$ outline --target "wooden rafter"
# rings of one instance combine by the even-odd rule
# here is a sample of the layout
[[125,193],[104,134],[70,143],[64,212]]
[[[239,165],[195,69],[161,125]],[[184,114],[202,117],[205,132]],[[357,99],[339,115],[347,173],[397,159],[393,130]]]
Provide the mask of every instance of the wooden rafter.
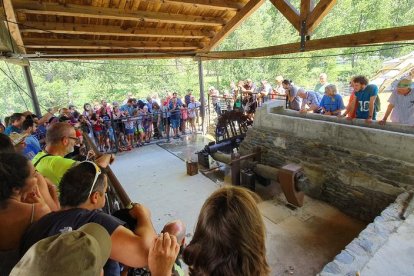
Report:
[[16,18],[15,14],[11,0],[3,0],[4,10],[4,12],[6,16],[6,18],[9,22],[6,24],[13,39],[17,46],[18,52],[21,53],[26,53],[25,47],[23,42],[19,28],[20,27],[16,24],[10,23],[12,22],[16,22]]
[[300,13],[300,20],[307,20],[308,17],[313,10],[314,8],[314,0],[301,0]]
[[192,38],[194,39],[214,36],[215,32],[206,30],[194,30],[172,29],[144,28],[146,27],[132,27],[126,28],[118,26],[100,25],[75,24],[71,23],[44,22],[24,22],[24,24],[20,26],[20,31],[23,33],[42,33],[49,32],[65,34],[99,35],[112,36],[139,37],[158,37],[181,38]]
[[307,22],[307,28],[308,32],[313,32],[314,29],[319,25],[322,20],[331,10],[334,6],[336,4],[337,0],[320,0],[309,16]]
[[203,50],[205,51],[209,51],[218,45],[222,40],[242,23],[247,17],[258,9],[264,2],[264,0],[251,0],[223,27],[215,36],[214,36],[210,42]]
[[118,9],[97,7],[83,5],[67,4],[53,3],[39,2],[27,0],[13,0],[16,11],[28,14],[37,14],[61,16],[71,16],[89,18],[104,19],[121,20],[138,21],[171,23],[176,24],[198,25],[209,26],[221,26],[227,23],[227,20],[220,18],[201,16],[176,14],[158,12],[142,11],[122,11]]
[[189,5],[195,7],[200,7],[212,9],[225,10],[236,11],[242,8],[244,6],[240,3],[231,1],[221,0],[161,0],[161,2],[170,3],[175,3],[185,5]]
[[299,13],[296,8],[292,6],[289,0],[270,0],[270,1],[282,14],[295,28],[297,30],[300,32],[300,17]]
[[[414,25],[407,26],[376,30],[325,38],[308,41],[304,50],[305,51],[311,51],[335,48],[354,47],[382,43],[414,40]],[[199,53],[197,56],[204,60],[213,59],[235,59],[253,57],[260,57],[296,53],[300,52],[300,43],[292,43],[262,48],[246,50],[203,53]]]
[[128,50],[126,49],[147,50],[193,50],[201,48],[203,45],[199,43],[189,42],[171,42],[137,41],[123,41],[101,40],[83,40],[61,39],[28,38],[25,38],[26,48],[33,48],[56,49],[121,49]]

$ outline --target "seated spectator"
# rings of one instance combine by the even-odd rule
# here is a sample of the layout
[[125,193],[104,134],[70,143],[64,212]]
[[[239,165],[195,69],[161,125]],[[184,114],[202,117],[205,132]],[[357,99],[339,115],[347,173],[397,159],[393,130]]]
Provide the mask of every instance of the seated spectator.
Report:
[[285,90],[287,98],[287,107],[290,109],[298,111],[301,109],[301,98],[297,95],[298,93],[298,89],[294,84],[293,86],[292,82],[286,79],[282,83],[283,87]]
[[265,237],[265,230],[263,220],[256,203],[258,197],[253,193],[243,188],[231,186],[227,186],[215,191],[206,201],[201,209],[200,213],[193,237],[190,243],[185,249],[183,255],[184,261],[189,267],[190,275],[269,275],[269,267],[266,260]]
[[384,126],[391,113],[391,120],[392,122],[414,126],[414,101],[413,82],[409,79],[403,79],[399,81],[396,89],[392,93],[388,101],[389,103],[383,119],[379,123]]
[[20,133],[22,125],[25,119],[25,116],[21,113],[15,113],[11,115],[9,119],[9,123],[4,132],[6,135],[10,135],[13,132]]
[[[32,160],[35,167],[41,174],[50,180],[56,185],[58,185],[65,172],[76,164],[75,160],[64,158],[64,156],[74,151],[75,145],[78,141],[74,127],[67,123],[60,122],[54,124],[48,129],[46,139],[46,145],[45,150],[38,153]],[[107,167],[113,160],[113,155],[105,154],[96,160],[97,164],[102,167]]]
[[[298,91],[298,95],[302,100],[301,108],[299,112],[304,113],[311,111],[314,113],[320,113],[322,109],[320,106],[321,97],[320,94],[313,91],[306,91],[302,88],[301,87]],[[308,108],[305,107],[308,106]]]
[[325,94],[322,99],[320,105],[323,111],[324,116],[325,115],[333,115],[337,116],[341,114],[342,110],[346,109],[345,108],[342,97],[338,94],[337,93],[337,89],[335,85],[331,84],[330,84],[325,87]]
[[355,96],[352,102],[349,103],[351,108],[345,112],[342,116],[346,116],[349,112],[351,115],[356,107],[356,118],[361,119],[365,119],[366,123],[370,123],[374,120],[376,120],[376,116],[378,109],[376,106],[376,101],[378,94],[378,87],[373,84],[368,84],[368,79],[363,76],[357,76],[352,79],[352,84],[355,92]]
[[13,269],[10,275],[16,276],[23,275],[41,275],[45,276],[64,275],[101,275],[103,268],[109,257],[111,252],[111,239],[105,228],[95,223],[88,223],[74,231],[64,232],[48,238],[41,240],[32,246]]
[[324,95],[325,91],[325,87],[329,84],[327,80],[327,74],[325,73],[321,73],[319,76],[319,82],[315,87],[314,91],[318,93],[322,96]]
[[57,212],[53,212],[45,216],[37,222],[31,225],[24,236],[21,248],[22,255],[34,244],[40,240],[57,234],[63,231],[75,230],[88,223],[93,222],[97,223],[104,227],[111,237],[112,245],[110,259],[105,266],[105,275],[119,275],[120,271],[118,262],[130,267],[146,267],[148,264],[148,252],[153,243],[156,236],[151,220],[149,210],[141,204],[134,204],[128,213],[137,221],[136,228],[132,231],[125,227],[125,223],[122,221],[101,211],[105,204],[106,199],[105,195],[108,189],[107,178],[106,174],[94,163],[89,161],[84,161],[68,170],[65,174],[60,184],[60,201],[62,206],[62,210]]
[[19,259],[18,249],[21,243],[22,237],[27,228],[35,221],[39,220],[43,216],[51,211],[49,207],[45,202],[39,190],[37,174],[32,164],[24,156],[14,153],[0,153],[0,219],[1,223],[0,232],[0,275],[8,275],[10,271]]
[[39,142],[34,134],[36,133],[37,128],[35,122],[30,118],[29,118],[24,121],[22,126],[23,134],[27,135],[25,139],[25,142],[26,146],[24,149],[23,154],[30,160],[32,160],[35,155],[42,150]]

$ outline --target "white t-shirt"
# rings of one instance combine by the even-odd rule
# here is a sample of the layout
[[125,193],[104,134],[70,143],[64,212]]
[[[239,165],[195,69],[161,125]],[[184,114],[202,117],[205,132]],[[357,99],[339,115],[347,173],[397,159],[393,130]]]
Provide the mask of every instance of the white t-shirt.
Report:
[[195,118],[196,116],[196,107],[197,109],[200,105],[200,103],[196,102],[190,102],[188,105],[188,117],[191,118]]
[[410,125],[414,126],[414,90],[412,87],[410,93],[405,96],[398,94],[396,90],[393,91],[388,101],[390,103],[395,106],[393,110],[390,117],[391,121],[397,123]]

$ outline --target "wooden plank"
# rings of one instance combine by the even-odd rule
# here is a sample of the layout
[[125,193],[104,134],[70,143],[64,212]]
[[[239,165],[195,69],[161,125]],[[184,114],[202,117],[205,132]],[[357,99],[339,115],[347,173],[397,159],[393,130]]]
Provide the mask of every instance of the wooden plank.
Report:
[[0,20],[0,51],[5,52],[13,52],[13,47],[15,47],[15,45],[16,44],[12,45],[13,41],[10,41],[10,38],[9,31],[6,26],[6,22],[1,22]]
[[128,55],[109,53],[105,54],[99,53],[94,56],[89,54],[86,55],[82,53],[65,54],[57,53],[51,53],[46,56],[34,57],[30,57],[29,60],[117,60],[140,59],[160,59],[193,58],[195,54],[183,54],[179,55],[173,54],[144,54],[146,53],[140,54],[134,54]]
[[[311,51],[334,48],[355,47],[365,45],[369,45],[381,43],[404,41],[414,40],[414,25],[405,26],[378,30],[369,31],[352,34],[343,35],[307,41],[304,51]],[[296,53],[300,52],[300,43],[292,43],[288,44],[274,46],[247,50],[214,52],[197,54],[197,56],[204,60],[213,59],[236,59],[254,57],[260,57]]]
[[62,49],[128,49],[157,50],[192,50],[201,48],[203,45],[199,43],[189,42],[168,42],[164,41],[160,42],[154,41],[123,41],[101,40],[86,40],[58,39],[31,38],[25,38],[26,48],[43,48],[47,49],[51,48]]
[[20,29],[21,33],[43,33],[48,32],[68,34],[100,35],[111,36],[138,37],[159,37],[182,38],[197,38],[212,37],[215,35],[215,31],[201,30],[166,29],[154,28],[130,27],[123,28],[119,26],[97,25],[63,23],[49,22],[24,22]]
[[189,5],[193,7],[207,8],[212,9],[223,10],[236,11],[240,9],[244,6],[242,3],[230,1],[220,0],[162,0],[158,2],[167,3],[171,3],[185,5]]
[[201,16],[186,15],[144,11],[128,11],[110,8],[100,7],[95,7],[84,5],[67,4],[53,3],[39,2],[27,0],[13,0],[16,11],[29,14],[37,14],[61,16],[69,16],[90,18],[120,20],[141,21],[161,23],[167,23],[193,25],[212,26],[221,26],[227,23],[227,20],[220,18]]
[[334,6],[336,4],[337,0],[320,0],[309,16],[307,22],[307,28],[308,32],[313,32],[314,29],[319,25],[322,20],[331,10]]
[[299,13],[296,9],[296,8],[292,6],[289,0],[270,0],[270,1],[282,14],[294,27],[294,28],[300,32],[300,17]]
[[16,44],[18,53],[26,53],[26,52],[22,38],[19,28],[20,27],[16,24],[10,23],[10,22],[17,22],[16,17],[13,6],[11,0],[3,0],[4,11],[7,19],[9,21],[11,21],[7,24],[6,24],[12,37]]
[[216,34],[210,42],[203,50],[205,51],[209,51],[215,47],[224,39],[235,29],[249,16],[253,13],[263,4],[265,0],[251,0],[223,27],[217,34]]
[[301,0],[300,13],[300,20],[307,20],[307,19],[309,15],[312,11],[314,8],[314,0]]

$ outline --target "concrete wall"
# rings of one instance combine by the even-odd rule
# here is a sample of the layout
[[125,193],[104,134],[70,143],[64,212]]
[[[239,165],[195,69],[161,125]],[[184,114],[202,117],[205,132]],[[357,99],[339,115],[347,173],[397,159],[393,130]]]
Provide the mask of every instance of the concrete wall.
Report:
[[281,106],[285,105],[283,101],[272,101],[257,111],[253,128],[248,131],[246,139],[242,143],[240,150],[242,154],[249,153],[254,146],[261,146],[265,151],[263,158],[263,164],[279,167],[288,163],[298,163],[302,165],[308,180],[308,185],[305,192],[312,197],[323,200],[335,206],[354,217],[370,222],[400,194],[414,185],[414,128],[391,124],[384,127],[374,124],[369,127],[360,127],[365,123],[357,119],[351,122],[344,119],[313,114],[300,115],[296,112],[284,110]]

